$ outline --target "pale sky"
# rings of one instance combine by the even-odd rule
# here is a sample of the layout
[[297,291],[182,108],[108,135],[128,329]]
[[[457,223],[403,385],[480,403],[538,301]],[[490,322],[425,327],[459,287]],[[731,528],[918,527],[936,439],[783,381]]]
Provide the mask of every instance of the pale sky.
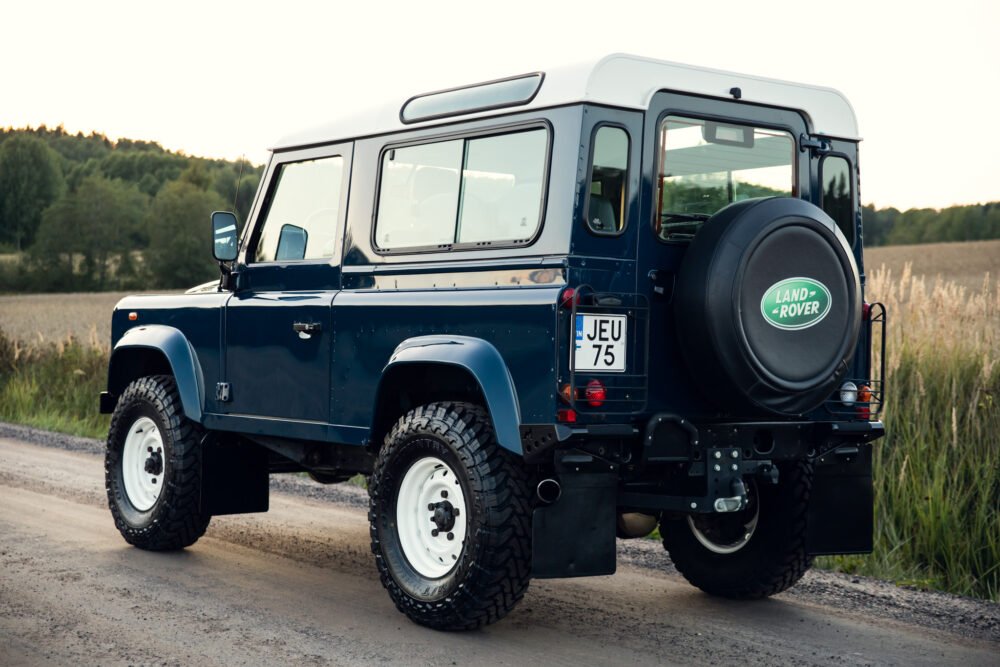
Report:
[[622,52],[837,88],[853,102],[861,130],[862,199],[881,207],[935,207],[1000,200],[1000,0],[846,0],[812,3],[805,0],[642,2],[631,0],[580,1],[426,2],[377,0],[340,2],[174,0],[168,3],[93,1],[4,0],[0,8],[0,126],[64,125],[70,132],[98,130],[110,136],[157,141],[168,148],[208,157],[267,159],[267,146],[283,135],[402,96]]

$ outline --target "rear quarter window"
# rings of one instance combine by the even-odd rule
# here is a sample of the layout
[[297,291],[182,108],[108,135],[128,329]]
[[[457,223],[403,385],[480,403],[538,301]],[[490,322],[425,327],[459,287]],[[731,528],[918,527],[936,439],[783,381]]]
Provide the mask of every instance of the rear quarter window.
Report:
[[525,243],[533,239],[541,225],[545,190],[548,149],[548,131],[542,127],[508,133],[455,139],[387,149],[382,158],[374,239],[380,251],[412,251]]

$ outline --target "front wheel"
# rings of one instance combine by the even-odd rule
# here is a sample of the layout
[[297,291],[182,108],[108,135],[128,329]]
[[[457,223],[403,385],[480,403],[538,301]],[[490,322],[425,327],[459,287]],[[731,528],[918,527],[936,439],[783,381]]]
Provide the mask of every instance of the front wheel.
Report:
[[739,599],[756,599],[776,594],[794,585],[810,567],[812,562],[806,551],[806,517],[811,486],[812,466],[803,462],[779,466],[779,484],[773,485],[751,481],[748,485],[748,505],[739,512],[692,515],[663,521],[660,526],[664,545],[678,570],[690,583],[710,594]]
[[372,548],[382,582],[399,610],[419,624],[442,630],[466,630],[492,623],[505,616],[524,595],[530,580],[531,509],[529,488],[522,464],[497,444],[488,415],[481,407],[464,403],[440,402],[416,408],[399,420],[387,437],[375,465],[369,486]]
[[201,511],[202,450],[200,440],[201,428],[184,416],[175,381],[171,376],[149,376],[135,380],[123,392],[112,415],[105,458],[106,489],[110,508],[117,528],[128,543],[143,549],[158,551],[180,549],[193,544],[206,530],[211,516]]

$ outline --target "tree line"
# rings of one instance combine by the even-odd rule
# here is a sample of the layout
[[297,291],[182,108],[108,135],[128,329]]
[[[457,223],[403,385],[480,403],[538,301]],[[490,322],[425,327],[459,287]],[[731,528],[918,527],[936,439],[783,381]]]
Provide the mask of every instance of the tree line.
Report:
[[263,170],[253,164],[193,157],[167,150],[155,142],[123,139],[112,141],[100,133],[70,134],[62,128],[42,128],[0,129],[0,292],[39,291],[91,291],[189,287],[218,275],[210,254],[208,215],[211,211],[236,208],[238,218],[245,221]]
[[[188,287],[213,279],[218,273],[210,256],[208,213],[235,206],[239,220],[246,220],[263,168],[246,163],[199,158],[167,150],[155,142],[124,139],[112,141],[100,133],[68,133],[62,128],[0,129],[0,292],[39,291],[90,291]],[[1000,202],[940,209],[863,208],[865,244],[869,246],[1000,238]],[[237,198],[241,167],[244,171]]]
[[982,204],[955,206],[942,209],[911,209],[902,212],[895,208],[875,209],[871,206],[865,206],[862,213],[864,240],[866,246],[968,241],[1000,238],[1000,201]]

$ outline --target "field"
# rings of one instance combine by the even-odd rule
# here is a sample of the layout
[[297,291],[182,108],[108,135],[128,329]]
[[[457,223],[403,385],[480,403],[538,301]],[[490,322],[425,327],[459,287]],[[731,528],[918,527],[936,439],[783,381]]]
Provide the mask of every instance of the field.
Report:
[[102,293],[37,294],[0,296],[0,329],[13,338],[27,342],[49,341],[64,338],[71,335],[79,340],[88,342],[95,341],[105,345],[110,343],[110,326],[111,314],[116,303],[127,294],[122,292],[106,292]]
[[895,276],[900,276],[906,263],[911,263],[912,274],[932,281],[939,277],[970,290],[982,290],[986,273],[994,283],[1000,278],[1000,240],[991,240],[960,243],[946,243],[874,247],[865,251],[866,268],[869,276],[883,265]]
[[[876,546],[873,555],[823,558],[819,565],[908,584],[997,600],[1000,596],[1000,389],[1000,241],[875,248],[867,253],[868,300],[885,302],[889,310],[887,405],[883,417],[889,434],[875,446],[876,505]],[[107,418],[96,414],[96,394],[103,388],[107,361],[110,312],[122,294],[0,296],[0,419],[101,438],[107,430]]]

